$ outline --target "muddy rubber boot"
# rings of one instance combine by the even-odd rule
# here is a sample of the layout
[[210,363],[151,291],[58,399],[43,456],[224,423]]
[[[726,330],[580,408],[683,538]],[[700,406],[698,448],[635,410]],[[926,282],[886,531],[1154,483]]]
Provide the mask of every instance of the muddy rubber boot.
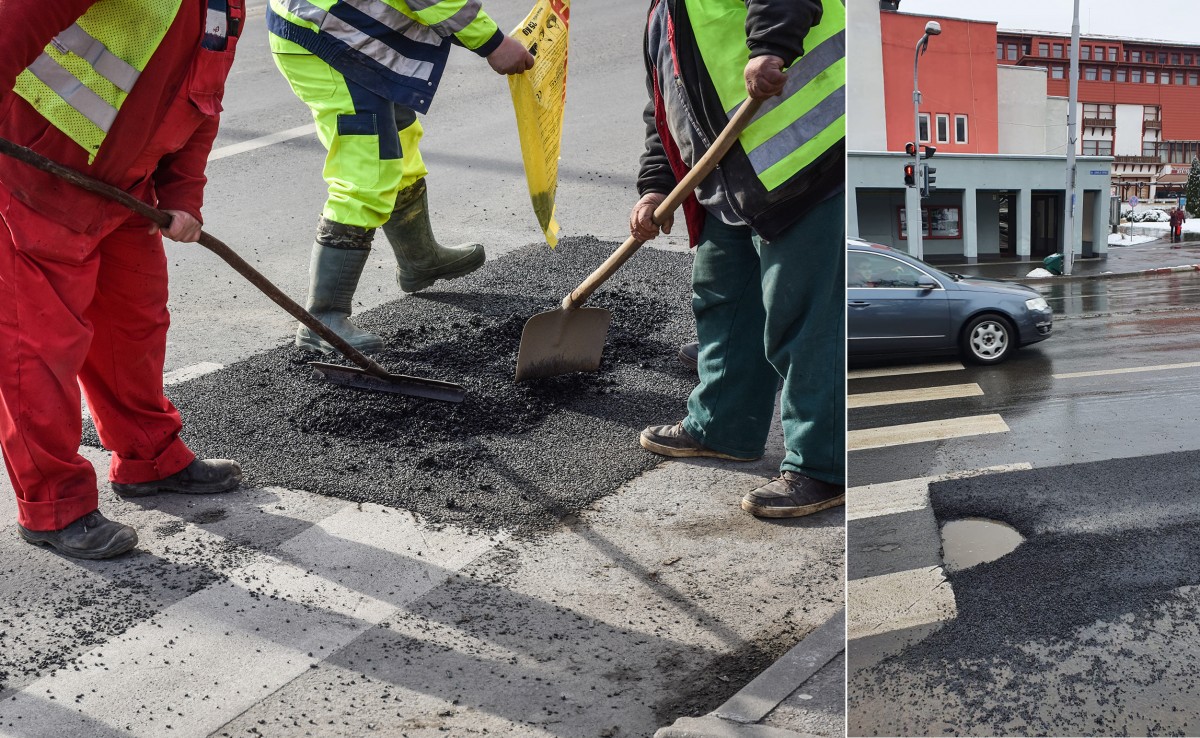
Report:
[[403,292],[412,293],[424,289],[439,279],[451,279],[463,276],[477,269],[485,263],[485,248],[480,244],[469,244],[453,247],[445,247],[438,244],[431,230],[426,186],[423,178],[399,193],[392,217],[382,228],[392,247],[397,261],[397,281]]
[[[374,230],[345,225],[321,218],[310,261],[310,286],[306,309],[356,349],[365,353],[382,350],[384,343],[380,337],[357,327],[349,320],[352,310],[352,299],[368,256]],[[297,331],[296,345],[301,348],[328,354],[336,353],[336,349],[301,323]]]

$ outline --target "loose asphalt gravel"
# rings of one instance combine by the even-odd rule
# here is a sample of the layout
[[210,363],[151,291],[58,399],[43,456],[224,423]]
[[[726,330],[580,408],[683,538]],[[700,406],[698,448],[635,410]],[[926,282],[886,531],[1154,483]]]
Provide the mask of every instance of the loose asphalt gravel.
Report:
[[1180,721],[1196,713],[1196,694],[1162,702],[1152,684],[1200,684],[1200,671],[1193,656],[1146,645],[1172,632],[1180,645],[1192,637],[1194,613],[1178,624],[1174,621],[1194,606],[1195,594],[1181,588],[1200,583],[1200,549],[1195,544],[1200,518],[1200,452],[1187,452],[1022,471],[935,483],[930,486],[932,508],[940,525],[963,517],[999,520],[1016,528],[1027,540],[1005,557],[948,575],[959,613],[931,636],[852,680],[861,710],[897,699],[907,705],[890,717],[869,719],[882,734],[1013,734],[1146,734],[1195,734]]
[[[238,459],[249,485],[286,487],[362,502],[373,502],[413,511],[433,523],[451,522],[484,530],[532,531],[553,526],[562,516],[585,506],[663,460],[641,449],[636,436],[644,426],[681,420],[695,377],[676,357],[678,345],[695,337],[690,305],[690,255],[647,248],[638,252],[587,304],[613,311],[601,370],[516,384],[513,377],[522,328],[529,316],[556,308],[562,297],[607,257],[617,245],[586,237],[564,239],[555,251],[536,243],[484,266],[469,277],[440,283],[412,297],[395,300],[356,317],[360,325],[383,335],[389,347],[374,357],[391,371],[462,383],[469,390],[466,401],[456,404],[346,388],[315,379],[306,362],[315,358],[288,344],[166,390],[184,418],[183,438],[200,457]],[[99,443],[92,430],[84,443]]]

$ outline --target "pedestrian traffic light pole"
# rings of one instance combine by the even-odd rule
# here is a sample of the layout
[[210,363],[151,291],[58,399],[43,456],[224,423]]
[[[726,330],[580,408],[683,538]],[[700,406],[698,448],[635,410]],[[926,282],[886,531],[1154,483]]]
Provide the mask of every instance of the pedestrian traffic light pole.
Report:
[[920,114],[919,110],[921,95],[919,88],[918,67],[920,57],[927,49],[930,36],[941,34],[940,23],[930,20],[926,25],[924,34],[916,46],[914,57],[914,81],[913,88],[914,134],[913,145],[910,151],[914,182],[906,188],[906,216],[907,236],[910,244],[909,253],[917,259],[923,259],[923,221],[921,207],[922,178],[920,156],[921,143],[920,130]]
[[1074,10],[1070,59],[1068,117],[1066,196],[1066,209],[1064,243],[1063,274],[1068,277],[1073,273],[1075,220],[1077,197],[1077,173],[1076,154],[1078,91],[1080,44],[1080,0],[1074,0]]

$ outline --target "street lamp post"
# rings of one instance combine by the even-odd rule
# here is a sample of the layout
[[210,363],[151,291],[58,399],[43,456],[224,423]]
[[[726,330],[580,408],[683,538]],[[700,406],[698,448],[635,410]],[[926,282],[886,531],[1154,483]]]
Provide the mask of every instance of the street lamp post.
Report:
[[915,183],[906,190],[907,233],[910,245],[910,252],[916,259],[923,259],[923,222],[921,208],[921,164],[920,114],[919,110],[921,95],[919,88],[918,71],[919,58],[927,49],[930,37],[941,33],[940,23],[930,20],[925,27],[925,33],[915,47],[914,63],[913,105],[914,111],[914,148],[912,156],[912,163]]
[[1075,218],[1077,203],[1077,166],[1076,162],[1078,89],[1080,45],[1080,0],[1074,0],[1074,12],[1072,30],[1072,40],[1070,60],[1068,111],[1068,125],[1065,227],[1063,257],[1063,274],[1068,277],[1073,273]]

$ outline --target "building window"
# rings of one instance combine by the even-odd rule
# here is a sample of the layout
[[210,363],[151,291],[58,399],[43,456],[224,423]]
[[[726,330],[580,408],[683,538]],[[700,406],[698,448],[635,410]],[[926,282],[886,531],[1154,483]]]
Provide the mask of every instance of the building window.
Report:
[[1170,84],[1170,72],[1164,70],[1159,75],[1161,84],[1166,85]]
[[1004,45],[1001,43],[997,43],[996,48],[996,56],[997,60],[1003,60],[1004,56]]
[[1154,70],[1147,70],[1145,74],[1146,74],[1146,84],[1156,84],[1157,80],[1156,73]]
[[1107,60],[1111,62],[1117,61],[1117,47],[1109,47],[1107,50]]
[[950,139],[949,128],[949,116],[945,114],[936,114],[937,138],[937,143],[949,143]]
[[1141,51],[1131,51],[1131,61],[1134,63],[1141,63]]
[[1130,82],[1135,83],[1142,83],[1142,71],[1135,69],[1130,71]]
[[1116,72],[1116,81],[1119,83],[1123,83],[1127,82],[1127,70],[1123,68],[1119,68]]
[[1064,67],[1055,65],[1051,67],[1051,79],[1064,79],[1065,75],[1064,71]]
[[1053,44],[1053,54],[1054,58],[1063,58],[1063,44],[1059,43]]
[[1198,73],[1194,72],[1188,74],[1188,84],[1191,86],[1197,86],[1200,81]]
[[1181,55],[1178,53],[1171,53],[1171,64],[1175,65],[1179,65],[1181,62]]
[[1097,78],[1097,68],[1088,66],[1084,68],[1084,79],[1090,81],[1095,81]]
[[1016,61],[1018,57],[1017,53],[1018,49],[1016,44],[1007,44],[1007,59],[1011,61]]
[[955,143],[960,144],[968,144],[968,117],[965,115],[955,115]]
[[[1087,45],[1081,45],[1080,50],[1080,59],[1085,60],[1091,60],[1091,47]],[[1098,56],[1098,59],[1102,55],[1102,47],[1098,47],[1098,52],[1101,52]]]
[[1100,69],[1100,80],[1106,82],[1112,82],[1112,70],[1106,67]]
[[1085,112],[1083,114],[1085,119],[1103,119],[1112,120],[1114,117],[1114,105],[1110,104],[1099,104],[1085,103],[1083,107]]
[[1158,122],[1160,118],[1158,106],[1144,106],[1144,121],[1149,122]]
[[1167,64],[1167,52],[1158,52],[1158,59],[1160,64]]
[[1082,155],[1087,156],[1112,156],[1112,140],[1084,140],[1082,143]]
[[1193,56],[1190,54],[1186,54],[1184,57],[1184,65],[1189,66],[1193,65]]
[[1038,52],[1039,56],[1044,57],[1049,57],[1049,44],[1045,42],[1038,43]]
[[1184,85],[1184,73],[1180,71],[1174,73],[1174,84],[1179,85]]
[[920,113],[918,118],[919,122],[919,136],[920,142],[930,142],[930,119],[928,113]]
[[1142,156],[1149,157],[1155,157],[1158,155],[1157,146],[1157,142],[1151,141],[1143,141]]

